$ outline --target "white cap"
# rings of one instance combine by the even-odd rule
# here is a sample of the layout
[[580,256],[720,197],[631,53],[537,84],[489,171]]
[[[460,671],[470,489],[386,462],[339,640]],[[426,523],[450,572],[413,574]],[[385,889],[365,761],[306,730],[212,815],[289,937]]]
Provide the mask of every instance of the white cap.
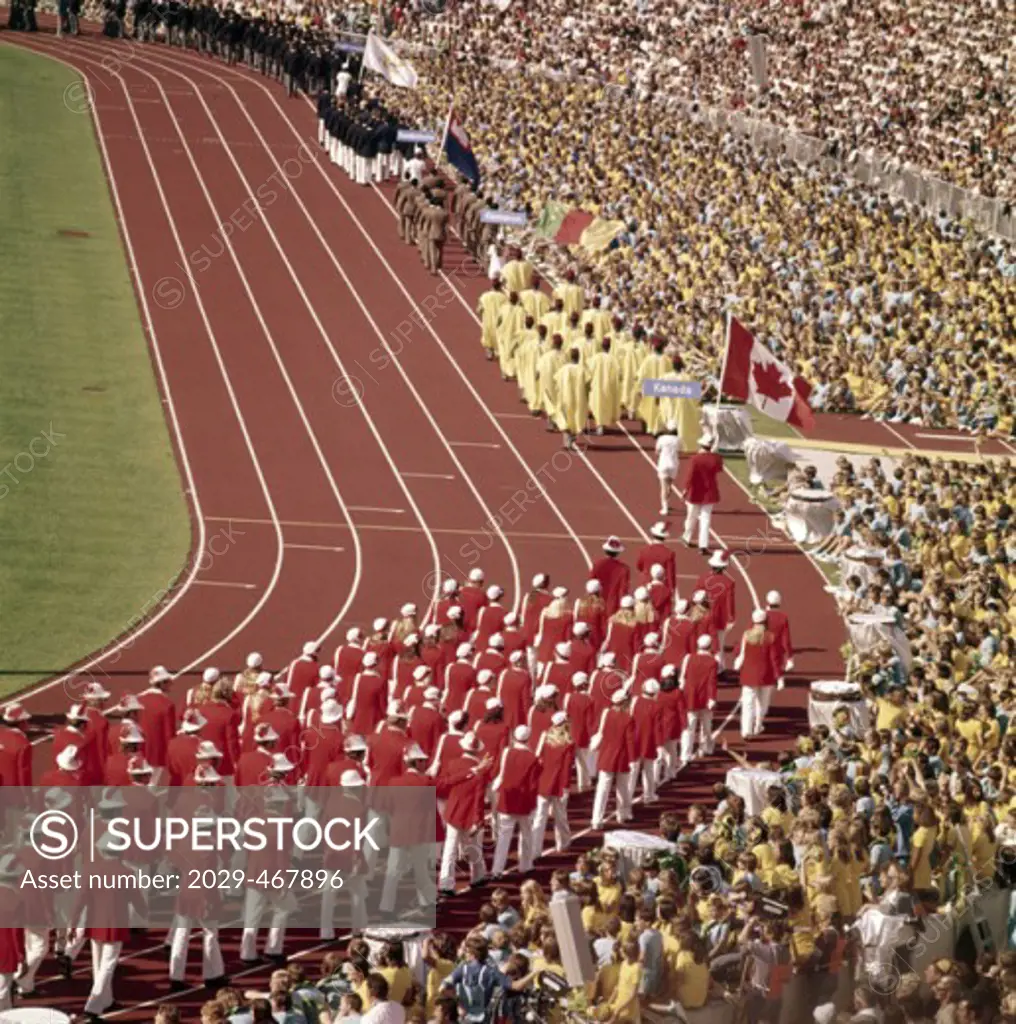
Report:
[[331,665],[323,665],[319,668],[318,675],[319,682],[329,682],[333,680],[335,676],[335,672]]
[[432,686],[428,686],[424,692],[424,699],[429,701],[441,699],[441,691],[438,687]]
[[705,651],[710,649],[712,645],[712,637],[708,634],[701,634],[698,638],[696,643],[699,650]]
[[485,710],[490,711],[497,709],[503,706],[501,700],[496,697],[492,697],[485,702]]
[[647,679],[643,685],[643,693],[648,696],[652,696],[658,694],[660,689],[659,683],[653,679]]
[[586,593],[592,595],[599,594],[601,590],[601,586],[599,581],[595,579],[590,579],[585,584]]
[[497,650],[503,649],[504,645],[504,639],[501,633],[496,633],[491,635],[488,644],[489,648]]
[[636,601],[645,602],[649,596],[648,591],[645,587],[639,586],[634,592],[634,597]]
[[618,537],[612,535],[603,543],[602,548],[605,552],[612,554],[618,554],[624,551],[624,547]]
[[387,705],[386,712],[387,717],[394,718],[406,718],[407,716],[402,704],[399,700],[389,700]]
[[762,624],[766,622],[766,613],[764,609],[756,609],[752,614],[752,622],[755,624]]
[[446,595],[450,596],[456,593],[458,587],[458,583],[455,579],[449,578],[442,583],[442,592]]
[[478,568],[473,568],[469,574],[469,580],[474,583],[481,583],[484,579],[484,573],[482,569]]
[[493,679],[494,673],[488,669],[482,669],[477,674],[476,678],[479,685],[484,686],[488,684]]
[[448,619],[453,620],[461,619],[463,616],[463,608],[459,605],[453,605],[448,608],[446,615]]
[[365,781],[361,775],[354,769],[347,769],[342,774],[340,778],[340,786],[343,788],[357,788],[365,785]]
[[661,679],[672,679],[677,673],[677,666],[673,664],[666,664],[662,666],[660,673]]
[[412,742],[406,750],[404,754],[404,760],[408,762],[411,761],[428,760],[428,756],[418,744]]
[[456,650],[456,657],[460,659],[468,658],[472,651],[472,645],[468,642],[464,642],[459,644]]
[[534,695],[535,700],[540,701],[551,699],[555,694],[556,690],[548,685],[542,685],[536,688]]
[[407,648],[416,646],[420,640],[418,633],[410,633],[403,639],[403,647]]
[[634,607],[635,600],[633,596],[629,595],[623,595],[619,603],[621,608],[626,609],[630,609]]
[[205,740],[200,742],[195,752],[195,757],[200,760],[209,760],[221,757],[221,751],[217,748],[213,742]]
[[215,784],[220,782],[222,777],[215,768],[215,767],[209,764],[196,765],[194,777],[196,783]]
[[78,747],[75,745],[68,745],[59,752],[56,757],[56,763],[59,768],[66,771],[74,771],[80,769],[81,763],[78,757]]
[[727,564],[727,556],[721,551],[716,549],[710,557],[708,564],[714,568],[724,568]]
[[388,620],[384,617],[376,617],[373,621],[372,627],[374,632],[380,632],[386,629],[388,625]]
[[555,645],[555,654],[561,658],[566,659],[570,656],[572,648],[569,642],[560,642]]
[[509,663],[515,665],[519,664],[525,656],[525,652],[520,649],[515,649],[509,655]]
[[530,739],[531,731],[529,727],[525,725],[518,725],[513,732],[513,737],[516,742],[525,743]]
[[362,630],[358,627],[350,627],[345,634],[347,643],[358,643],[362,638]]
[[656,648],[660,643],[660,638],[659,634],[655,632],[651,632],[645,636],[643,643],[644,648]]
[[460,709],[453,712],[449,715],[449,725],[453,727],[457,727],[464,722],[467,716],[464,710]]
[[680,615],[684,615],[688,612],[690,605],[687,599],[682,598],[676,602],[675,609],[676,614]]
[[660,521],[653,525],[650,531],[651,535],[659,539],[665,539],[668,534],[668,528],[665,522]]
[[286,773],[293,770],[295,766],[284,753],[274,753],[272,763],[269,770],[275,773]]
[[137,696],[132,693],[127,693],[121,699],[120,704],[113,710],[118,711],[123,713],[143,710],[143,705]]
[[252,652],[247,656],[246,663],[246,667],[250,669],[260,669],[263,663],[262,655],[257,652]]
[[336,688],[332,685],[326,685],[320,687],[319,699],[321,703],[334,698],[336,693]]
[[121,743],[134,744],[144,743],[144,737],[142,731],[136,723],[130,720],[122,722],[120,727],[118,739]]
[[372,651],[365,654],[362,659],[361,664],[362,668],[366,669],[370,669],[374,667],[378,664],[378,655]]
[[771,606],[777,606],[781,604],[782,600],[780,592],[775,590],[770,590],[766,595],[766,603]]
[[199,731],[206,724],[206,720],[200,712],[193,708],[191,708],[184,713],[181,725],[181,731],[190,733]]
[[665,570],[663,566],[657,563],[651,566],[650,573],[652,580],[657,581],[665,579]]
[[146,759],[140,755],[136,755],[129,758],[127,765],[127,773],[133,775],[154,774],[154,769]]
[[566,597],[568,593],[568,588],[563,586],[556,586],[552,592],[552,596],[556,599],[562,599]]
[[707,595],[706,591],[702,589],[698,589],[692,593],[692,601],[696,604],[705,604],[707,601]]
[[367,744],[365,740],[361,735],[353,734],[346,737],[343,744],[343,748],[347,753],[363,751],[367,750]]
[[614,652],[608,651],[600,653],[598,660],[599,666],[609,668],[614,666],[616,662],[616,656]]
[[425,639],[432,639],[438,636],[440,632],[440,627],[433,623],[424,626],[423,635]]
[[551,723],[554,726],[560,726],[564,724],[568,721],[567,713],[563,711],[559,711],[552,714]]
[[486,596],[489,601],[498,601],[503,595],[503,589],[498,585],[495,584],[488,587],[486,592]]
[[589,680],[589,677],[587,673],[583,671],[578,671],[573,674],[571,678],[571,682],[574,687],[581,688],[588,684]]
[[3,721],[10,723],[14,723],[28,720],[32,717],[18,702],[12,702],[5,707],[3,713]]
[[611,701],[614,704],[620,704],[625,702],[628,698],[627,690],[619,689],[612,694]]
[[579,637],[585,636],[590,631],[588,623],[582,621],[574,623],[573,630],[573,634]]
[[302,652],[304,656],[309,656],[316,655],[319,650],[319,645],[317,641],[308,641],[303,644]]
[[213,667],[209,667],[204,670],[202,677],[203,684],[214,685],[220,679],[220,673],[218,669]]
[[519,620],[516,612],[512,611],[506,614],[503,620],[504,626],[510,628],[516,626]]
[[333,699],[322,702],[320,710],[322,724],[333,724],[342,720],[343,716],[343,710],[341,704]]
[[425,665],[418,665],[413,671],[413,679],[418,682],[424,681],[431,676],[431,670]]
[[708,449],[712,447],[713,443],[712,435],[705,433],[700,436],[698,443],[699,447]]
[[169,681],[172,677],[168,669],[160,665],[152,668],[149,675],[150,682],[155,683],[159,683]]
[[473,753],[480,749],[480,744],[477,738],[473,732],[466,732],[461,738],[459,742],[463,750]]
[[532,588],[539,589],[545,587],[549,582],[549,577],[544,573],[537,573],[532,579]]
[[118,851],[114,849],[113,837],[109,832],[105,832],[96,842],[96,849],[101,855],[112,858],[117,855]]
[[265,671],[260,673],[257,677],[255,683],[258,688],[268,688],[273,683],[273,675],[269,672]]
[[417,606],[413,603],[406,603],[401,608],[401,616],[408,617],[415,616],[417,613]]
[[103,687],[100,683],[93,681],[86,686],[82,696],[86,700],[104,700],[110,698],[110,692]]
[[264,743],[278,741],[279,735],[269,723],[265,722],[261,722],[255,727],[254,738],[255,743]]

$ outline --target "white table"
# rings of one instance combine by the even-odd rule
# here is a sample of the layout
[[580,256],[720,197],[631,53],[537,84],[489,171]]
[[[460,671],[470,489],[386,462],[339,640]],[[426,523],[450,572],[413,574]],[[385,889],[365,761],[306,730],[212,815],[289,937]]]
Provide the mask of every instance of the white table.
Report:
[[744,406],[722,406],[718,407],[714,404],[703,406],[702,413],[704,432],[718,440],[718,448],[727,451],[743,451],[748,439],[753,437],[753,429],[749,413]]
[[[845,708],[849,712],[851,725],[859,736],[863,737],[870,727],[870,711],[866,702],[861,696],[860,684],[837,680],[814,681],[810,687],[809,705],[808,709],[809,727],[824,725],[833,729],[833,716],[838,709]],[[820,699],[823,694],[827,699]]]
[[364,930],[364,938],[370,949],[371,963],[375,962],[383,946],[390,943],[401,942],[404,950],[406,966],[409,967],[417,981],[424,983],[426,972],[422,957],[424,943],[431,935],[432,931],[413,928],[378,927]]
[[771,441],[751,436],[744,442],[744,452],[749,471],[749,482],[754,485],[770,482],[785,482],[789,474],[789,470],[797,461],[797,457],[791,448],[784,443]]
[[812,545],[817,544],[832,534],[835,523],[835,515],[840,506],[838,498],[831,492],[819,489],[806,489],[802,488],[791,491],[787,499],[784,511],[788,532],[796,543]]
[[874,579],[876,572],[884,566],[885,559],[883,550],[874,548],[870,549],[859,546],[854,546],[847,549],[841,556],[840,562],[841,574],[844,581],[853,575],[857,575],[864,584],[870,584]]
[[739,768],[727,771],[725,783],[729,790],[744,799],[747,817],[758,816],[769,804],[768,791],[773,785],[783,789],[785,784],[783,776],[778,772],[754,769],[750,770]]
[[626,879],[631,868],[645,866],[657,855],[676,852],[676,845],[658,836],[630,830],[614,830],[604,835],[603,844],[604,849],[611,849],[617,852],[620,858],[619,866],[622,878]]
[[898,624],[895,616],[888,612],[872,612],[870,613],[854,613],[847,617],[847,625],[851,643],[855,651],[861,654],[869,653],[881,644],[888,643],[900,659],[905,671],[909,672],[912,660],[910,642],[904,631]]

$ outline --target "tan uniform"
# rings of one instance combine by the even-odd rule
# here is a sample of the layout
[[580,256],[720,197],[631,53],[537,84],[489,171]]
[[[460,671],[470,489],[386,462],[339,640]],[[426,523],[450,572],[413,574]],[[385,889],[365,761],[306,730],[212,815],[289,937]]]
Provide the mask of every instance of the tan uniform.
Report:
[[436,274],[441,269],[444,244],[446,240],[447,232],[448,213],[444,206],[435,204],[431,206],[427,213],[428,241],[425,257],[425,265],[432,274]]

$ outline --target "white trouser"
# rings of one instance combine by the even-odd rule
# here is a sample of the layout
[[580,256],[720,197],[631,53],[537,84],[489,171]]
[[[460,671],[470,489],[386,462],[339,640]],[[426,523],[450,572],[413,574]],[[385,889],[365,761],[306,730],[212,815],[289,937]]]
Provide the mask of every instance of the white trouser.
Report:
[[112,990],[114,975],[119,959],[122,944],[118,942],[100,942],[93,939],[91,943],[93,982],[92,987],[84,1008],[84,1013],[99,1015],[105,1012],[114,1001]]
[[375,157],[373,162],[372,173],[374,180],[379,182],[384,180],[385,157],[379,154]]
[[[643,803],[650,803],[656,800],[657,768],[657,759],[641,759],[636,770],[641,776]],[[634,777],[633,779],[633,790],[634,788]]]
[[4,1011],[12,1008],[13,1002],[12,998],[14,975],[13,973],[0,973],[0,1011]]
[[319,144],[323,144],[326,136],[325,127],[325,122],[323,118],[319,118],[318,123],[318,140]]
[[582,792],[588,788],[595,773],[595,753],[588,748],[576,750],[575,762],[577,781],[577,791]]
[[389,163],[389,173],[391,177],[401,178],[403,161],[402,155],[396,150],[391,155]]
[[395,909],[397,889],[401,880],[408,871],[412,868],[419,905],[433,904],[436,899],[436,891],[433,868],[434,843],[423,843],[405,847],[391,847],[389,852],[384,885],[379,909],[384,913],[390,913]]
[[446,829],[446,836],[442,856],[439,877],[439,887],[443,890],[452,890],[455,886],[455,871],[457,858],[461,855],[468,861],[470,869],[470,882],[477,882],[486,877],[486,867],[483,855],[483,829],[479,828],[471,833],[462,832],[450,825]]
[[675,777],[679,762],[678,740],[667,740],[661,748],[658,760],[658,779],[662,782],[668,781]]
[[[380,849],[384,849],[386,844],[388,832],[386,819],[372,810],[366,810],[366,819],[369,829],[369,834],[378,848],[368,841],[363,842],[362,853],[367,863],[368,877],[373,876],[378,863]],[[374,820],[377,824],[369,825]]]
[[[252,960],[257,958],[257,940],[258,924],[265,911],[270,906],[271,896],[266,890],[255,888],[246,888],[243,916],[245,926],[242,933],[240,956],[242,960]],[[281,955],[286,931],[287,911],[279,907],[273,907],[264,952],[267,957]]]
[[[694,756],[705,756],[712,753],[713,748],[712,731],[712,713],[708,710],[688,712],[686,726],[681,738],[681,760],[686,763],[691,761]],[[697,746],[697,755],[695,750]]]
[[327,883],[322,888],[320,927],[319,935],[322,940],[331,940],[335,938],[335,908],[340,892],[350,903],[350,926],[355,931],[363,931],[367,926],[368,921],[366,909],[367,883],[366,877],[361,875],[344,876],[341,888],[337,888]]
[[527,874],[532,868],[533,851],[532,842],[532,815],[513,815],[497,813],[497,834],[492,874],[496,877],[502,874],[505,870],[512,839],[517,827],[519,832],[518,847],[518,870]]
[[31,994],[35,989],[35,979],[38,969],[48,955],[50,934],[48,929],[26,929],[24,933],[25,951],[24,969],[18,977],[18,986],[22,993],[26,995]]
[[592,814],[592,827],[597,829],[603,826],[611,790],[615,790],[616,804],[616,816],[619,823],[623,823],[631,818],[631,772],[621,773],[612,773],[600,771],[598,775]]
[[711,518],[713,509],[713,505],[699,505],[688,503],[683,538],[686,543],[692,542],[696,524],[698,525],[698,548],[707,549],[709,545]]
[[537,678],[538,671],[537,650],[535,646],[530,646],[526,648],[526,659],[529,672],[532,678]]
[[198,927],[202,933],[202,976],[204,981],[222,977],[225,972],[218,936],[218,927],[180,915],[177,919],[178,926],[174,929],[170,947],[169,978],[173,981],[183,981],[185,976],[188,947],[193,927]]
[[716,649],[715,653],[718,659],[718,668],[720,672],[724,671],[726,664],[725,642],[729,628],[718,630],[717,634]]
[[757,687],[743,686],[741,690],[741,729],[742,737],[751,737],[761,733],[764,726],[764,720],[769,708],[772,691],[772,687]]
[[562,797],[538,797],[532,831],[532,849],[534,857],[542,857],[546,829],[550,816],[553,815],[555,834],[555,850],[560,853],[570,845],[571,835],[567,814],[567,804],[568,796],[567,791]]

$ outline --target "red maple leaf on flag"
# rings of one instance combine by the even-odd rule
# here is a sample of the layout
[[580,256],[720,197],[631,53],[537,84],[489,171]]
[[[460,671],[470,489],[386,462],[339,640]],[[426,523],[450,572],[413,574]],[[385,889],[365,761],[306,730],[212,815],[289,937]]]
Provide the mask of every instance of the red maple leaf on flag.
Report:
[[774,402],[780,402],[794,394],[791,388],[785,381],[778,366],[771,362],[755,361],[752,365],[752,372],[756,392],[761,396]]

